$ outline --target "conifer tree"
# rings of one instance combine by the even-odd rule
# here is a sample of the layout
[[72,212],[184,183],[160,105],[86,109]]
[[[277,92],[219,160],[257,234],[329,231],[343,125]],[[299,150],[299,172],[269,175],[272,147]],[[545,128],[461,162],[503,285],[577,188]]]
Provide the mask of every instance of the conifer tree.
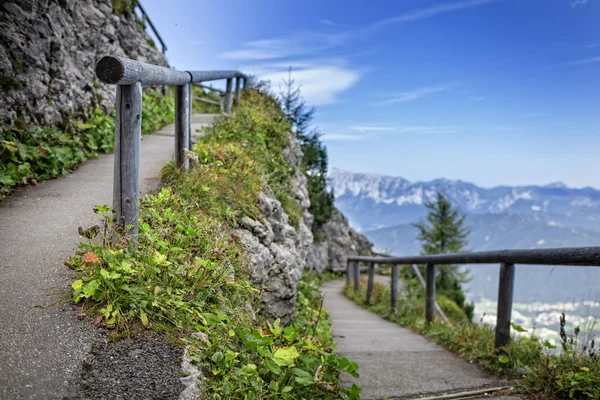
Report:
[[328,162],[326,146],[320,140],[321,133],[316,129],[311,128],[310,123],[313,118],[315,109],[307,106],[301,95],[300,86],[296,85],[289,69],[288,79],[283,81],[283,86],[280,90],[279,99],[284,113],[290,122],[303,151],[302,169],[307,177],[307,185],[311,204],[309,210],[314,217],[313,232],[318,239],[319,229],[329,220],[332,214],[334,197],[333,192],[327,190],[327,172]]
[[[425,204],[428,211],[426,220],[413,224],[418,230],[417,238],[421,242],[423,255],[455,253],[463,252],[468,244],[467,237],[470,230],[464,226],[466,216],[453,206],[443,194],[438,193],[434,201],[429,201]],[[461,271],[457,265],[437,265],[438,274],[436,278],[436,291],[454,301],[458,306],[464,310],[470,320],[473,316],[474,305],[467,302],[461,285],[470,281],[469,271]]]

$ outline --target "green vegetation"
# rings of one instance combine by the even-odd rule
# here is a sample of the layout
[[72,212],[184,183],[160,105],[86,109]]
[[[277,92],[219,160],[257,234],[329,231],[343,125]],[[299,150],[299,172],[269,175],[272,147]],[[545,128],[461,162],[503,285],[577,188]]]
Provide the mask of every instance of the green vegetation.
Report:
[[[417,238],[422,243],[422,255],[454,253],[463,252],[467,244],[467,237],[470,231],[464,227],[465,215],[461,214],[458,209],[454,208],[447,198],[438,192],[435,201],[430,201],[425,204],[429,211],[425,222],[420,222],[413,225],[419,230]],[[474,304],[467,303],[461,285],[469,281],[469,272],[460,271],[457,265],[440,265],[436,267],[438,271],[436,278],[436,291],[454,301],[466,314],[469,319],[473,318]],[[421,290],[420,285],[412,273],[402,275],[403,279],[412,287],[417,287],[416,291]],[[424,271],[424,266],[419,267]]]
[[[29,130],[12,127],[0,133],[0,198],[9,193],[14,186],[42,180],[52,179],[69,172],[88,159],[97,157],[99,154],[112,152],[114,145],[114,110],[107,114],[96,108],[91,119],[85,122],[78,122],[73,118],[63,130],[36,128]],[[174,120],[174,101],[172,96],[162,96],[158,90],[151,90],[144,93],[143,100],[142,134],[151,133]]]
[[[353,301],[387,319],[417,332],[458,354],[466,360],[473,361],[494,372],[499,373],[511,378],[517,378],[520,389],[534,398],[553,399],[600,399],[600,356],[591,337],[584,343],[578,343],[579,329],[575,328],[575,334],[569,337],[564,330],[561,331],[563,354],[557,354],[554,346],[547,341],[542,344],[533,333],[528,333],[518,325],[513,324],[513,331],[519,332],[520,338],[513,338],[508,345],[498,350],[494,349],[495,331],[488,326],[472,323],[461,309],[451,300],[442,296],[437,297],[438,302],[452,322],[446,323],[438,319],[427,325],[424,315],[424,299],[420,296],[414,296],[404,293],[404,298],[400,298],[397,313],[390,313],[390,290],[384,285],[375,282],[371,305],[367,305],[364,300],[366,296],[366,281],[363,277],[360,292],[355,292],[352,287],[346,287],[344,293]],[[564,313],[560,325],[565,326]]]
[[[192,100],[192,112],[195,114],[220,114],[221,110],[219,106],[203,102],[196,100]],[[195,97],[200,97],[219,102],[221,98],[217,92],[209,91],[197,86],[192,86],[192,95]]]
[[322,238],[321,228],[331,217],[334,207],[334,192],[327,190],[327,170],[328,166],[327,149],[320,139],[321,133],[315,129],[311,129],[310,124],[313,118],[315,110],[307,107],[305,101],[301,98],[300,87],[296,86],[294,81],[291,77],[291,68],[290,73],[279,96],[280,102],[287,119],[292,125],[300,143],[303,154],[302,168],[307,178],[307,187],[311,204],[309,210],[314,218],[312,229],[316,239]]
[[[292,172],[284,157],[290,126],[275,100],[257,91],[245,91],[242,107],[235,110],[231,118],[222,118],[209,129],[194,150],[195,166],[187,173],[177,170],[171,165],[164,170],[165,186],[157,193],[141,201],[138,244],[133,248],[123,236],[113,240],[111,208],[107,206],[97,207],[96,212],[105,215],[105,225],[82,232],[90,240],[80,245],[80,251],[68,260],[68,265],[80,272],[81,277],[72,284],[74,301],[85,304],[86,314],[113,331],[113,338],[149,329],[165,333],[177,344],[188,346],[193,361],[201,366],[206,377],[204,398],[285,399],[314,399],[359,398],[360,389],[355,386],[348,390],[339,387],[339,376],[343,371],[357,376],[357,365],[333,353],[329,318],[322,308],[318,288],[320,278],[306,274],[300,283],[296,303],[297,313],[295,322],[283,328],[278,320],[270,321],[252,311],[259,308],[259,289],[253,287],[248,278],[248,263],[241,245],[231,232],[243,215],[260,218],[257,202],[259,194],[270,189],[279,196],[288,192]],[[283,203],[291,215],[301,208],[291,199]]]
[[128,12],[132,12],[134,10],[135,4],[134,0],[111,0],[113,12],[113,14],[118,16]]

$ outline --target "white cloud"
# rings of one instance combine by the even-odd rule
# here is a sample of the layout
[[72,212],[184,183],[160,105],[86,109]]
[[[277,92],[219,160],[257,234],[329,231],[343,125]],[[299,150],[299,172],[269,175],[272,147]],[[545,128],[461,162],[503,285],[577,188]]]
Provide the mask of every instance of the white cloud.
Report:
[[270,81],[276,89],[282,82],[288,78],[289,66],[293,67],[291,78],[295,81],[295,84],[300,86],[302,96],[308,104],[317,106],[335,102],[340,94],[349,89],[357,83],[362,76],[362,72],[348,68],[342,65],[336,65],[332,63],[316,63],[301,62],[291,64],[279,63],[260,66],[243,68],[244,70],[256,75],[261,79]]
[[337,27],[341,27],[345,26],[345,25],[337,23],[331,20],[327,19],[320,19],[318,22],[321,24],[329,26]]
[[575,0],[571,2],[571,7],[574,7],[572,8],[582,5],[584,5],[590,1],[588,0]]
[[470,96],[469,99],[475,101],[482,101],[488,98],[485,96]]
[[326,141],[359,141],[364,140],[371,137],[371,135],[363,134],[325,134],[322,138]]
[[[379,28],[388,25],[409,22],[415,21],[436,16],[440,14],[472,8],[496,2],[499,0],[471,0],[467,1],[463,1],[441,4],[431,7],[412,11],[394,17],[383,19],[372,24],[370,28]],[[586,0],[576,0],[579,1],[588,1]]]
[[599,63],[600,61],[600,56],[595,56],[597,57],[593,57],[577,60],[566,63],[566,65],[583,65],[595,63]]
[[[414,10],[394,17],[379,20],[356,29],[347,29],[343,32],[333,34],[306,32],[302,32],[279,38],[270,38],[245,42],[240,48],[222,53],[219,57],[230,60],[267,60],[318,53],[346,43],[350,40],[365,36],[385,26],[420,20],[455,11],[477,7],[496,2],[501,0],[468,0],[442,4],[427,8]],[[322,19],[318,21],[324,25],[341,27],[345,26],[328,19]]]
[[375,137],[384,134],[449,134],[457,132],[454,128],[431,126],[390,126],[368,125],[357,125],[342,129],[329,129],[334,132],[330,133],[324,135],[325,140],[338,141],[359,141]]
[[377,103],[379,105],[392,104],[401,102],[405,102],[417,100],[428,96],[452,90],[456,88],[457,84],[445,84],[445,85],[422,87],[411,90],[410,91],[402,92],[392,95],[387,99]]
[[225,52],[220,55],[221,58],[232,60],[265,60],[276,59],[307,54],[312,54],[326,50],[344,42],[344,34],[299,33],[288,37],[256,40],[244,43],[240,49]]
[[348,129],[355,131],[362,132],[360,133],[381,132],[386,132],[395,131],[396,129],[395,127],[385,126],[352,126]]

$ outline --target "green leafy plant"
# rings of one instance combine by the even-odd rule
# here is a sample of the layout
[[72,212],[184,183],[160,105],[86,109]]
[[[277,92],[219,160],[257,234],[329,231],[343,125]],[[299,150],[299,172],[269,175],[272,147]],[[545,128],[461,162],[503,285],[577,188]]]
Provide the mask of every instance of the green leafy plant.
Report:
[[[63,130],[42,128],[22,129],[12,127],[0,133],[0,198],[9,193],[12,188],[17,185],[42,180],[52,179],[69,172],[88,159],[97,157],[101,154],[112,152],[114,147],[115,121],[114,109],[108,113],[96,108],[91,118],[84,122],[80,122],[74,119]],[[142,134],[151,133],[174,121],[174,100],[172,96],[163,96],[158,90],[149,90],[143,94]]]

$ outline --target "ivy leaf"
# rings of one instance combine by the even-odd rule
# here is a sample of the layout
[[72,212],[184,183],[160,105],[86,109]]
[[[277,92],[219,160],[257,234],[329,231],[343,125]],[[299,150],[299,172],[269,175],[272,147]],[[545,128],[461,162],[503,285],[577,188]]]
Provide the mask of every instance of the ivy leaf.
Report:
[[514,330],[521,333],[526,332],[528,331],[522,327],[521,326],[516,324],[512,322],[511,321],[511,325]]
[[509,357],[505,354],[503,354],[498,357],[498,361],[503,364],[506,364],[510,362],[510,361]]
[[148,319],[146,313],[144,311],[140,311],[140,319],[144,327],[145,325],[145,328],[148,324]]
[[300,355],[294,346],[290,347],[283,347],[276,350],[273,355],[273,360],[277,365],[282,366],[288,366],[293,365],[295,359]]
[[281,374],[282,371],[280,367],[274,362],[270,360],[268,360],[266,364],[268,369],[273,373],[277,375]]
[[73,290],[75,290],[80,289],[83,285],[83,281],[81,280],[75,280],[77,281],[73,282],[71,286]]
[[212,357],[211,358],[213,362],[218,363],[224,359],[224,356],[222,352],[218,351],[219,352],[214,353]]

